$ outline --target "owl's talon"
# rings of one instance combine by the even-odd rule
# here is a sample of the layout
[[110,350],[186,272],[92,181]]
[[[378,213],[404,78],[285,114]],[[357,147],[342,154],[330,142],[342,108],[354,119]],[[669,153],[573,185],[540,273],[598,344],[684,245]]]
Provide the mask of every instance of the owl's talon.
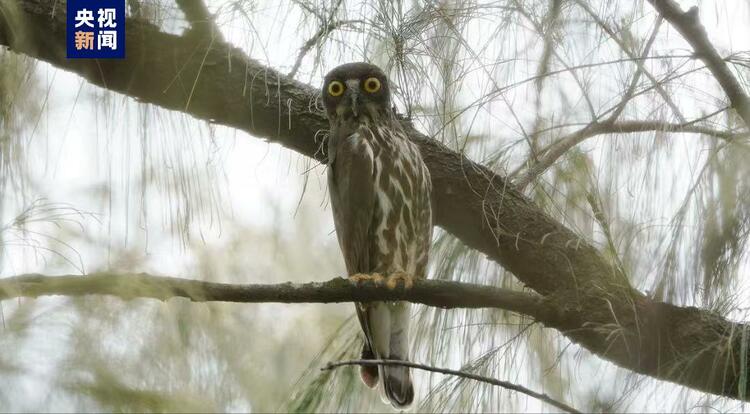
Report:
[[404,289],[409,289],[413,287],[414,281],[414,277],[411,275],[404,272],[396,272],[389,275],[386,281],[386,287],[391,290],[396,289],[401,282],[403,285]]
[[358,273],[359,274],[350,275],[349,280],[354,284],[359,286],[368,283],[373,283],[376,285],[380,285],[384,282],[384,277],[377,273],[368,274]]

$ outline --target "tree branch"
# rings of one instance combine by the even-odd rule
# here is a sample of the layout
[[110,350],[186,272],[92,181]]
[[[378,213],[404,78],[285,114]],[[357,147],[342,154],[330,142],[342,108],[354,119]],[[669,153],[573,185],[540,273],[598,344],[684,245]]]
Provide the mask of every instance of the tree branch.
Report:
[[[748,399],[750,384],[746,381],[750,348],[741,339],[746,326],[728,320],[709,311],[657,302],[634,289],[593,246],[545,213],[499,175],[417,132],[410,123],[403,123],[408,135],[418,145],[432,177],[435,223],[514,274],[522,282],[554,303],[561,316],[551,325],[573,341],[601,357],[630,370],[704,391],[735,398]],[[48,0],[0,0],[0,45],[75,73],[95,85],[130,96],[135,100],[182,112],[202,120],[232,127],[271,141],[321,161],[325,159],[323,139],[329,124],[316,105],[318,89],[294,80],[246,56],[242,50],[204,37],[173,35],[140,20],[126,20],[127,59],[65,59],[65,12]]]
[[596,23],[620,48],[628,57],[632,58],[638,69],[645,74],[658,93],[669,107],[680,122],[687,122],[672,98],[662,86],[659,80],[646,68],[644,59],[638,59],[635,53],[606,22],[599,17],[591,7],[586,0],[578,0],[577,3]]
[[[720,56],[709,40],[705,29],[698,20],[698,7],[693,7],[687,12],[683,12],[679,5],[672,0],[648,0],[661,15],[677,28],[694,49],[696,56],[704,62],[730,99],[732,105],[744,121],[746,126],[750,129],[750,99],[729,69],[724,58]],[[655,38],[652,36],[644,49],[644,56],[640,59],[634,59],[639,68],[625,96],[614,112],[606,121],[592,124],[560,140],[548,149],[546,153],[542,150],[533,157],[539,160],[527,169],[526,174],[515,182],[519,188],[524,188],[552,165],[569,150],[588,138],[606,133],[619,132],[638,132],[638,130],[628,131],[617,131],[614,122],[628,101],[632,98],[638,78],[641,72],[645,73],[676,115],[682,116],[659,83],[643,66],[643,60]],[[664,132],[695,132],[727,139],[726,133],[698,127],[680,131],[679,125],[692,125],[688,121],[677,124],[665,125]],[[606,24],[602,21],[584,1],[578,1],[587,12],[621,47],[631,58],[635,56]],[[660,24],[657,20],[657,29]]]
[[708,38],[707,32],[698,19],[698,6],[694,6],[684,13],[679,5],[673,0],[648,0],[658,13],[680,32],[693,49],[697,57],[703,61],[729,98],[732,106],[743,120],[746,126],[750,129],[750,99],[724,60],[719,54]]
[[586,140],[600,135],[648,132],[670,132],[699,134],[709,136],[728,141],[750,136],[749,131],[739,132],[722,130],[696,125],[696,120],[683,123],[676,123],[660,121],[619,121],[610,120],[600,123],[591,123],[577,131],[563,137],[538,152],[537,162],[530,166],[526,172],[514,183],[520,188],[524,188],[542,174],[571,149]]
[[191,26],[193,31],[202,36],[206,36],[220,42],[224,42],[223,35],[216,25],[214,18],[203,0],[175,0],[178,6],[183,12],[185,19]]
[[111,295],[127,300],[138,298],[150,298],[164,301],[179,297],[196,302],[218,301],[246,303],[329,303],[387,301],[402,300],[442,308],[499,308],[530,316],[543,322],[548,318],[552,324],[555,319],[548,316],[558,312],[552,305],[536,294],[473,284],[446,281],[426,280],[415,280],[413,286],[407,289],[400,285],[394,289],[372,282],[354,283],[344,278],[336,278],[322,282],[265,284],[252,284],[242,285],[210,282],[171,277],[155,276],[143,273],[131,274],[101,272],[82,276],[78,275],[50,276],[30,274],[0,279],[0,300],[22,297],[36,298],[41,296],[62,295],[68,296]]
[[393,360],[350,360],[342,361],[330,362],[320,370],[330,370],[342,366],[389,365],[404,366],[417,369],[465,378],[486,383],[522,393],[547,403],[563,411],[571,413],[579,413],[581,412],[565,403],[556,400],[546,394],[533,391],[523,386],[489,377],[473,374],[468,372],[434,367],[422,364],[414,363],[409,361]]

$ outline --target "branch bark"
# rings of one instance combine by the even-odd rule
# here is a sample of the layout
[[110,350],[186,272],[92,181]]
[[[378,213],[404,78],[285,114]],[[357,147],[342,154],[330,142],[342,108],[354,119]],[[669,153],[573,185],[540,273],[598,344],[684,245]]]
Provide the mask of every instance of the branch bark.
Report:
[[138,298],[150,298],[164,301],[180,297],[196,302],[216,301],[246,303],[330,303],[386,301],[402,300],[446,309],[455,308],[497,308],[512,311],[554,324],[558,313],[553,304],[540,295],[481,285],[446,281],[426,280],[415,280],[414,285],[406,290],[402,285],[390,290],[385,285],[372,282],[354,283],[345,278],[336,278],[323,282],[238,285],[151,275],[145,273],[131,274],[101,272],[83,276],[77,275],[50,276],[30,274],[0,279],[0,300],[23,297],[35,298],[43,296],[62,295],[66,296],[111,295],[127,300]]
[[[705,310],[656,302],[637,291],[596,249],[529,201],[501,176],[417,132],[409,123],[403,124],[412,139],[418,145],[432,176],[436,224],[512,272],[523,283],[556,304],[561,316],[553,327],[589,351],[625,368],[707,392],[748,400],[748,348],[740,338],[748,326],[732,322]],[[0,0],[0,45],[75,73],[96,85],[163,108],[180,111],[200,119],[242,130],[322,161],[325,157],[321,138],[329,125],[316,106],[317,88],[302,84],[246,56],[241,49],[202,37],[173,35],[140,20],[126,20],[127,58],[123,60],[99,60],[65,59],[65,12],[49,0]]]

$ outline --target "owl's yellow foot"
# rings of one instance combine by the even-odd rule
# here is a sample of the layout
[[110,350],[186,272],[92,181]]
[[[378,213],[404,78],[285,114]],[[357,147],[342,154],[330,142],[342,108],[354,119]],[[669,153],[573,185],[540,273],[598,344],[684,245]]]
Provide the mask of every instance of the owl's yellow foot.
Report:
[[383,285],[385,278],[381,275],[377,273],[367,274],[358,273],[360,274],[349,275],[349,281],[356,285],[360,285],[368,283],[373,283],[376,285]]
[[391,290],[395,289],[399,284],[403,285],[404,289],[408,289],[412,288],[414,283],[414,279],[413,275],[408,274],[404,272],[396,272],[389,275],[386,280],[386,287]]

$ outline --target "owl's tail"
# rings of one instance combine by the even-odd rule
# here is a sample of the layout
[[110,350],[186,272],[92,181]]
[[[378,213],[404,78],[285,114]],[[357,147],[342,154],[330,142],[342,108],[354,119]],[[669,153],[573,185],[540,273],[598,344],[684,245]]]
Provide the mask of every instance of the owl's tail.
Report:
[[[395,408],[404,409],[412,404],[414,397],[414,391],[410,376],[409,368],[398,366],[381,366],[384,390],[384,394]],[[387,359],[400,359],[391,357]]]
[[[362,312],[362,321],[365,332],[374,358],[408,361],[409,311],[409,302],[376,302],[368,305]],[[363,378],[367,384],[373,377],[381,379],[383,395],[395,408],[403,409],[409,406],[414,398],[414,391],[410,375],[409,368],[401,366],[389,366],[379,365],[377,376],[367,375],[362,370]]]

